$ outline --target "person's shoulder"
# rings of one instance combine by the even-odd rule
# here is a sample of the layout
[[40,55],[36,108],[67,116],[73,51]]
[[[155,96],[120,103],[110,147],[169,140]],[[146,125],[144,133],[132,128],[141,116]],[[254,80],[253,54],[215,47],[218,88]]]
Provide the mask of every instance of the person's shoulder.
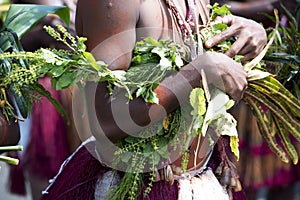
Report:
[[110,0],[78,0],[77,5],[77,15],[88,16],[95,18],[101,18],[104,20],[108,20],[114,18],[118,20],[126,19],[134,17],[135,18],[139,16],[140,1],[144,1],[142,0],[120,0],[116,1]]
[[[88,42],[87,43],[90,49],[114,35],[130,30],[134,30],[136,26],[139,19],[139,5],[135,5],[140,2],[137,0],[116,0],[118,1],[110,0],[78,0],[76,18],[76,32],[78,35],[82,35],[88,38]],[[121,41],[117,43],[114,40],[113,44],[115,45],[124,46]]]
[[78,0],[77,2],[77,6],[80,7],[97,8],[95,9],[104,8],[107,10],[113,10],[117,8],[123,8],[125,11],[125,8],[138,9],[140,5],[140,3],[144,1],[145,0],[117,0],[119,1],[107,0],[102,1],[96,0]]

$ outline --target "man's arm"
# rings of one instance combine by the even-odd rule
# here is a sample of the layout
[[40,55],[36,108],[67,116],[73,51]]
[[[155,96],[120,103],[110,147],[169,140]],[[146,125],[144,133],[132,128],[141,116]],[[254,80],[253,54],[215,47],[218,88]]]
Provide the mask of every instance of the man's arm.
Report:
[[134,47],[136,40],[136,26],[139,16],[139,1],[135,0],[120,0],[116,2],[108,0],[103,1],[93,0],[79,0],[77,5],[76,26],[77,34],[88,38],[87,45],[88,51],[92,52],[96,59],[104,61],[108,64],[110,69],[118,69],[127,70],[131,61],[131,53]]

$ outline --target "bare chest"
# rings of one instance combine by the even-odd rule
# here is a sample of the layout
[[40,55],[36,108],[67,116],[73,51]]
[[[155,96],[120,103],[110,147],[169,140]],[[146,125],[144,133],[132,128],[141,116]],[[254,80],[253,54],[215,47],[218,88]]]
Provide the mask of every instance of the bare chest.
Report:
[[[170,38],[174,30],[174,19],[172,22],[172,14],[167,5],[165,0],[142,0],[139,13],[139,19],[137,25],[137,37],[139,38],[148,37],[146,36],[152,37],[156,39],[165,39]],[[186,15],[187,9],[185,2],[185,0],[176,0],[181,11],[184,16]]]

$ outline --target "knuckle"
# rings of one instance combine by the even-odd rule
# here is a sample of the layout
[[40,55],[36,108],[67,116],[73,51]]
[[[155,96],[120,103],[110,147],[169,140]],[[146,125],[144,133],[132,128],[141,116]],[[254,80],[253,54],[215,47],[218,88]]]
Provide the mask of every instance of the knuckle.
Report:
[[[240,28],[245,29],[243,28],[249,27],[249,20],[248,20],[244,18],[242,20],[238,20],[238,22],[236,23],[238,23]],[[239,19],[241,19],[240,17]]]
[[253,33],[253,32],[250,31],[252,30],[245,30],[245,34],[244,32],[245,36],[249,39],[247,40],[250,41],[253,43],[255,43],[256,39],[256,38]]
[[237,54],[236,50],[235,49],[231,49],[227,51],[226,54],[227,56],[232,57]]

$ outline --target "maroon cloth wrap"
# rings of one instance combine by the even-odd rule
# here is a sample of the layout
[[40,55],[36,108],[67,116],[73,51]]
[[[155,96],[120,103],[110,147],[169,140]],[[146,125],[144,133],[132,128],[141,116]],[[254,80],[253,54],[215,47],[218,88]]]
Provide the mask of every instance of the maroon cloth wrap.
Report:
[[[61,171],[55,178],[53,183],[49,186],[47,190],[43,196],[42,200],[67,200],[71,199],[86,200],[93,199],[94,197],[95,186],[97,179],[103,175],[108,169],[102,166],[98,160],[91,155],[87,149],[94,148],[95,142],[91,141],[86,144],[85,146],[81,146],[64,164]],[[143,199],[150,199],[157,200],[161,199],[168,200],[176,200],[178,197],[178,184],[169,185],[165,181],[161,181],[154,184],[151,191],[148,196],[144,198],[142,194],[138,197],[139,200]],[[211,160],[210,166],[213,167],[217,166],[220,160],[217,152],[215,152]],[[233,194],[234,200],[245,200],[247,199],[243,191]]]
[[22,159],[20,159],[18,153],[14,151],[12,152],[10,152],[10,156],[11,156],[20,160],[19,165],[9,165],[9,177],[8,186],[11,193],[20,195],[25,196],[26,194],[25,179],[23,170],[22,165]]
[[[34,102],[31,114],[31,126],[29,138],[29,142],[25,150],[24,156],[20,158],[20,162],[18,166],[10,166],[10,174],[9,183],[10,192],[15,194],[24,195],[26,194],[25,188],[24,169],[28,170],[28,172],[37,177],[45,179],[50,179],[56,174],[64,160],[70,155],[69,145],[68,144],[66,119],[63,119],[52,104],[45,97],[41,97],[41,102]],[[39,83],[44,86],[46,90],[50,92],[53,98],[60,101],[61,96],[60,92],[51,89],[50,77],[45,77],[40,79],[39,78]]]
[[[27,157],[23,158],[26,160],[25,166],[28,170],[30,174],[31,173],[42,178],[52,178],[57,172],[60,166],[65,159],[70,155],[67,137],[66,120],[62,118],[53,105],[43,96],[41,102],[35,102],[32,109],[31,117],[32,121],[30,134],[30,138],[28,146],[24,155]],[[51,89],[50,77],[46,77],[38,80],[41,84],[51,93],[52,97],[60,101],[60,92]]]
[[94,142],[88,142],[85,146],[81,146],[70,158],[68,158],[62,166],[62,170],[55,178],[53,183],[48,187],[47,191],[43,195],[42,200],[61,200],[63,199],[68,200],[72,199],[73,200],[94,200],[94,192],[96,183],[98,179],[102,174],[109,169],[104,168],[97,159],[93,157],[87,149],[93,148],[95,144]]

